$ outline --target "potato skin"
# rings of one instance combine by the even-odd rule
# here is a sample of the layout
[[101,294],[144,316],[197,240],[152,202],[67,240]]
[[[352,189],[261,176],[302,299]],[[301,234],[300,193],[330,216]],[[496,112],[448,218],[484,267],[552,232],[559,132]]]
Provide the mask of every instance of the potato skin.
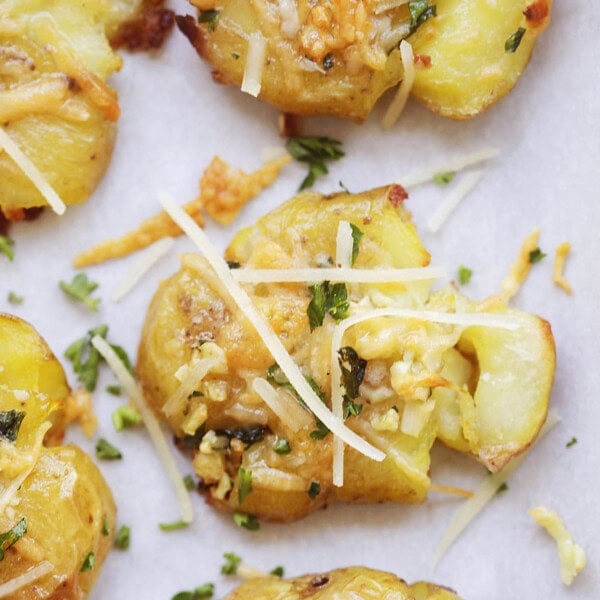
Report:
[[301,600],[305,599],[322,600],[333,600],[344,597],[377,598],[383,600],[461,600],[453,591],[435,585],[421,582],[411,586],[393,574],[364,567],[350,567],[284,580],[273,577],[251,580],[243,584],[226,597],[226,600],[245,600],[249,598],[256,600]]

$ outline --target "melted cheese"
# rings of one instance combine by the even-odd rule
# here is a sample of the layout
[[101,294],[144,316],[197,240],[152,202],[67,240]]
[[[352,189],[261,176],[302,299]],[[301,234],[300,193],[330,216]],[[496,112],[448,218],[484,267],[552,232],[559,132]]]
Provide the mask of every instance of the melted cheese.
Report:
[[24,573],[4,583],[0,584],[0,599],[8,596],[27,586],[53,570],[54,566],[48,561],[44,560],[36,566],[29,569]]

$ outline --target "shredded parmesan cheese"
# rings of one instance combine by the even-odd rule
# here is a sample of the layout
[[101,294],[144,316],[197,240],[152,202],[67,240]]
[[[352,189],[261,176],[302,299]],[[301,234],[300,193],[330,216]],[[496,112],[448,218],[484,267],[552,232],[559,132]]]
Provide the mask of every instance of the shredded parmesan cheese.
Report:
[[51,572],[55,567],[49,561],[45,560],[35,566],[29,569],[24,573],[4,583],[0,584],[0,598],[4,598],[14,593],[47,574]]
[[430,231],[434,233],[438,231],[465,197],[475,188],[483,176],[483,170],[477,170],[467,174],[463,178],[436,210],[428,222],[427,226]]
[[564,276],[564,270],[565,262],[571,248],[571,244],[568,242],[564,242],[557,247],[556,252],[553,270],[553,282],[558,286],[564,290],[567,294],[572,295],[573,293],[573,289]]
[[172,484],[178,500],[182,520],[187,523],[191,523],[194,517],[193,508],[190,497],[183,480],[183,476],[179,469],[158,421],[144,400],[140,388],[119,357],[108,343],[101,336],[93,336],[91,343],[106,361],[123,387],[125,388],[135,407],[139,412],[167,472]]
[[257,269],[245,268],[232,270],[231,274],[236,281],[242,283],[310,283],[326,281],[333,282],[356,283],[381,283],[404,282],[436,279],[445,276],[445,271],[437,267],[410,268],[400,269],[356,269],[343,267],[339,268]]
[[256,97],[260,94],[262,75],[264,66],[267,41],[258,31],[249,36],[247,56],[241,88],[241,91]]
[[432,182],[438,173],[457,172],[494,158],[499,155],[499,150],[491,147],[486,147],[479,150],[450,160],[445,163],[409,174],[397,180],[404,188],[413,188],[426,183]]
[[401,58],[404,74],[396,95],[387,110],[382,120],[382,127],[387,130],[396,122],[403,110],[407,101],[415,79],[414,56],[412,45],[403,39],[400,44],[400,50]]
[[509,273],[502,283],[501,287],[503,299],[507,302],[516,295],[529,274],[531,268],[530,253],[534,251],[538,246],[539,235],[540,235],[539,229],[536,228],[523,242],[521,249],[517,258],[511,267]]
[[174,245],[174,241],[172,237],[167,237],[149,246],[141,255],[131,268],[116,286],[111,297],[114,302],[118,302],[130,292],[141,280],[148,271],[165,255],[169,252]]
[[1,126],[0,129],[0,145],[31,181],[38,190],[44,197],[54,212],[60,215],[64,214],[66,209],[66,205],[51,186],[43,175],[20,149],[17,145]]
[[336,238],[336,256],[335,260],[337,267],[341,268],[350,269],[352,265],[352,257],[353,243],[352,230],[349,222],[343,220],[339,220]]
[[228,266],[202,230],[194,222],[169,196],[161,195],[161,203],[163,207],[196,244],[202,251],[233,300],[255,329],[290,382],[314,414],[336,435],[359,452],[375,460],[383,460],[385,454],[374,447],[344,425],[342,420],[332,414],[317,396],[265,318],[256,308],[247,294],[234,279]]
[[242,562],[237,567],[236,574],[243,579],[246,580],[268,577],[268,574],[255,567]]
[[556,512],[543,506],[532,507],[529,512],[530,516],[552,536],[556,542],[560,561],[560,571],[561,581],[568,586],[572,584],[576,576],[586,566],[586,555],[584,549],[579,545],[574,542],[572,534],[567,529],[562,520]]
[[[464,530],[494,496],[500,487],[518,468],[529,453],[529,449],[524,453],[512,459],[505,467],[496,473],[486,476],[482,483],[470,498],[457,510],[436,550],[434,566],[438,564],[441,559],[450,547],[454,543]],[[557,413],[551,410],[548,414],[546,421],[539,432],[538,439],[542,438],[558,423],[560,419]]]

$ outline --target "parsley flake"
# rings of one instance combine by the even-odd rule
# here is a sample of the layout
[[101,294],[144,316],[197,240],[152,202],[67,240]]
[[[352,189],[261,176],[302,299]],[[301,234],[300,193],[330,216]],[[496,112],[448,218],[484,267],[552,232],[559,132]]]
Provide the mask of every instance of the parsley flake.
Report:
[[23,295],[18,295],[17,293],[13,291],[9,291],[7,297],[8,302],[14,305],[19,305],[23,303],[24,299]]
[[273,445],[273,449],[277,454],[281,455],[285,455],[291,453],[291,447],[287,439],[278,439],[276,443]]
[[355,402],[354,400],[346,396],[345,396],[343,400],[343,419],[345,420],[352,416],[357,416],[362,412],[363,404]]
[[196,485],[195,483],[192,475],[186,475],[183,479],[184,484],[185,488],[189,491],[192,491],[196,489]]
[[100,298],[92,298],[90,294],[99,287],[98,283],[88,280],[86,273],[80,273],[74,276],[73,280],[69,283],[62,281],[59,282],[59,286],[62,291],[69,296],[83,303],[92,311],[97,312],[98,310],[98,306],[101,300]]
[[110,394],[114,396],[121,396],[122,392],[122,387],[119,385],[109,385],[104,389]]
[[332,138],[321,136],[300,136],[289,138],[286,143],[286,149],[296,160],[307,164],[309,168],[309,172],[299,187],[299,191],[310,187],[314,184],[316,177],[327,174],[328,170],[325,161],[328,160],[338,160],[345,155],[341,148],[341,142]]
[[210,583],[205,583],[192,591],[188,591],[180,592],[173,596],[171,600],[200,600],[209,599],[213,597],[214,593],[214,584]]
[[325,316],[328,313],[338,322],[347,317],[349,309],[349,305],[347,297],[347,289],[344,283],[331,284],[327,281],[309,286],[309,290],[312,294],[312,298],[307,308],[307,313],[311,331],[323,324]]
[[240,512],[234,512],[233,519],[236,525],[250,531],[255,531],[260,529],[260,524],[257,519],[255,515],[239,513]]
[[109,523],[108,517],[104,516],[103,518],[102,525],[102,535],[105,537],[109,535],[110,533],[110,521]]
[[24,536],[27,531],[27,523],[25,518],[22,518],[17,524],[8,531],[0,535],[0,562],[4,559],[6,550],[16,543]]
[[526,28],[520,27],[505,41],[505,52],[510,53],[514,53],[519,46],[526,31]]
[[461,265],[458,270],[458,280],[460,285],[465,285],[469,283],[471,279],[473,271],[469,268],[463,265]]
[[278,577],[283,577],[284,575],[284,567],[280,565],[271,570],[269,574]]
[[128,405],[124,405],[114,410],[111,417],[116,431],[120,432],[125,428],[129,428],[142,422],[141,414],[134,408]]
[[198,19],[198,23],[206,23],[208,27],[209,31],[214,32],[220,18],[221,11],[214,9],[209,10],[204,10],[200,12]]
[[180,520],[175,522],[167,523],[159,523],[159,528],[163,531],[168,532],[187,528],[190,524],[184,521]]
[[446,172],[441,172],[434,175],[433,180],[436,185],[444,186],[452,182],[456,174],[456,171],[448,171]]
[[321,487],[319,482],[313,481],[311,483],[307,493],[308,493],[309,498],[314,499],[319,495],[321,491]]
[[116,447],[111,444],[104,438],[100,438],[96,444],[96,458],[104,460],[117,460],[122,458],[122,454]]
[[94,552],[89,552],[85,558],[80,569],[81,572],[88,572],[92,570],[94,566],[96,557]]
[[538,248],[533,249],[529,254],[529,260],[530,264],[534,264],[539,262],[548,255],[544,253],[540,250],[539,246]]
[[238,471],[238,504],[241,506],[243,502],[248,495],[252,490],[252,470],[247,470],[242,467],[240,467]]
[[12,247],[14,246],[14,240],[4,235],[0,235],[0,253],[5,254],[11,262],[14,260],[14,251]]
[[436,16],[436,5],[429,6],[429,0],[410,0],[408,5],[411,21],[410,25],[412,33],[423,23],[430,18]]
[[508,484],[505,482],[504,482],[497,488],[496,493],[496,494],[500,494],[508,490]]
[[351,223],[350,225],[352,234],[352,241],[353,239],[351,258],[351,266],[354,266],[356,259],[358,256],[359,249],[359,245],[360,241],[364,234],[358,227]]
[[114,546],[119,549],[124,550],[128,549],[130,546],[130,535],[131,531],[129,526],[124,525],[119,528],[114,541]]
[[569,448],[578,443],[578,441],[576,437],[572,437],[570,441],[566,443],[566,447]]
[[222,555],[226,562],[222,565],[220,570],[221,574],[226,575],[237,575],[237,568],[242,561],[241,557],[231,552],[227,552]]
[[13,443],[17,440],[19,430],[26,413],[22,411],[18,411],[14,409],[6,411],[0,411],[0,438],[3,438]]

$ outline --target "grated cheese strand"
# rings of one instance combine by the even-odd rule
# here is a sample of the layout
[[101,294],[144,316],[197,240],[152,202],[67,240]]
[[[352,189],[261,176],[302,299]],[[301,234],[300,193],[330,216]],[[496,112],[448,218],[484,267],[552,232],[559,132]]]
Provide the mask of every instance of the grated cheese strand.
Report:
[[[436,566],[450,547],[485,506],[495,495],[498,490],[518,468],[530,452],[531,447],[522,454],[512,459],[507,466],[496,473],[486,476],[482,483],[474,493],[455,513],[449,524],[443,537],[436,550],[433,567]],[[547,418],[538,435],[538,440],[542,439],[561,419],[555,411],[551,410],[548,414]]]
[[297,432],[302,428],[309,425],[312,421],[312,417],[298,403],[295,399],[289,398],[289,402],[282,397],[282,393],[271,386],[268,381],[262,378],[254,378],[252,385],[253,389],[263,400],[272,411],[277,415],[280,420],[288,425],[293,432]]
[[134,406],[139,412],[166,470],[171,481],[178,500],[182,520],[186,523],[191,523],[194,517],[193,508],[190,497],[183,480],[183,475],[179,469],[158,421],[143,399],[140,388],[119,357],[107,342],[101,336],[93,336],[91,343],[106,361],[133,402]]
[[264,64],[267,41],[258,31],[249,36],[247,56],[241,88],[241,91],[256,97],[260,94],[262,75]]
[[290,283],[312,283],[325,281],[351,283],[384,283],[429,280],[445,277],[446,273],[444,269],[437,267],[407,268],[399,269],[358,269],[341,267],[343,268],[319,268],[259,269],[245,268],[232,270],[231,274],[238,283],[277,283],[281,282]]
[[564,242],[557,247],[553,269],[553,282],[559,287],[564,290],[567,294],[572,295],[573,293],[573,289],[564,276],[564,269],[566,260],[571,248],[571,244],[568,242]]
[[[357,324],[374,318],[387,317],[396,317],[422,320],[446,324],[465,326],[487,326],[513,330],[519,327],[518,323],[513,317],[507,318],[500,315],[472,313],[445,313],[398,308],[379,308],[355,314],[344,320],[335,327],[332,337],[330,364],[331,364],[331,392],[332,412],[338,419],[343,417],[343,396],[341,390],[341,371],[338,359],[338,352],[342,346],[343,336],[347,329]],[[344,444],[335,436],[333,444],[333,484],[337,487],[343,486],[344,474]]]
[[24,573],[4,583],[0,584],[0,598],[6,597],[12,594],[54,570],[54,565],[48,561],[44,560],[35,566],[29,569]]
[[168,237],[154,243],[141,253],[140,257],[116,286],[111,297],[112,301],[117,302],[127,295],[141,280],[148,271],[165,255],[169,252],[174,245],[174,238]]
[[352,265],[352,257],[353,243],[352,230],[349,221],[340,220],[338,224],[336,239],[336,255],[335,262],[338,268],[350,269]]
[[385,129],[392,127],[399,117],[405,106],[414,83],[415,75],[413,47],[406,40],[402,40],[400,44],[400,50],[402,65],[404,70],[404,74],[396,95],[389,106],[382,120],[382,127]]
[[234,279],[228,266],[206,235],[182,209],[168,196],[162,193],[160,200],[164,209],[173,219],[190,237],[203,253],[238,307],[258,333],[285,375],[312,412],[336,435],[340,436],[346,443],[362,454],[379,462],[385,458],[385,454],[374,447],[344,425],[342,421],[334,416],[314,392],[264,316],[258,311],[247,294]]
[[501,295],[506,303],[516,295],[527,278],[532,266],[530,259],[530,253],[535,250],[538,246],[540,232],[538,227],[524,239],[519,254],[510,268],[509,273],[502,282],[501,287]]
[[1,126],[0,128],[0,148],[3,148],[12,159],[30,180],[38,190],[44,197],[54,212],[59,215],[63,215],[66,209],[65,204],[43,175],[31,161],[22,151]]
[[438,207],[427,223],[427,227],[431,232],[436,233],[442,226],[461,202],[477,185],[483,177],[483,170],[477,170],[467,174],[464,177],[448,195]]
[[489,147],[485,147],[478,150],[452,159],[435,167],[430,167],[407,175],[397,180],[397,182],[406,188],[413,188],[426,183],[432,182],[437,174],[449,172],[457,172],[497,157],[500,152],[497,148]]

